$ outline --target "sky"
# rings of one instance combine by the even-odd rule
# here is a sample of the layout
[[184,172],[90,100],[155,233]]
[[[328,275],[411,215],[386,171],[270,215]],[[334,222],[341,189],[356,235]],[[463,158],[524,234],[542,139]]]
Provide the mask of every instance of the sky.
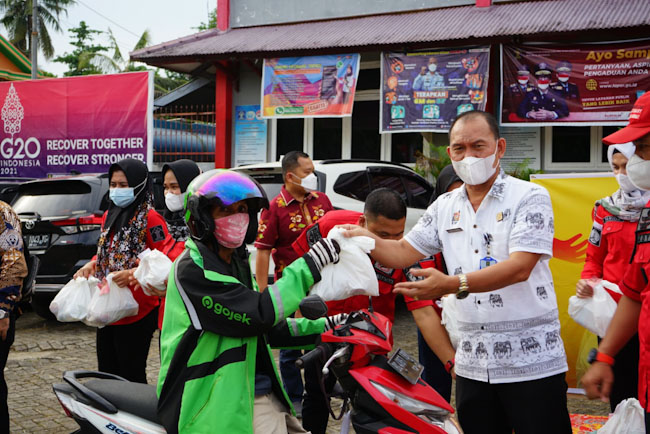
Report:
[[[69,44],[70,36],[68,29],[78,26],[80,21],[84,20],[90,28],[105,31],[110,27],[119,45],[123,56],[126,57],[133,48],[144,30],[149,29],[153,45],[168,41],[198,32],[195,28],[202,22],[208,22],[208,12],[216,7],[217,0],[76,0],[76,5],[69,7],[67,15],[60,15],[59,22],[63,31],[59,33],[49,28],[55,51],[55,57],[73,51],[74,47]],[[66,64],[45,60],[41,54],[39,58],[39,68],[61,77],[68,68]],[[108,39],[99,34],[94,41],[108,46]],[[0,31],[7,37],[7,31],[0,24]]]

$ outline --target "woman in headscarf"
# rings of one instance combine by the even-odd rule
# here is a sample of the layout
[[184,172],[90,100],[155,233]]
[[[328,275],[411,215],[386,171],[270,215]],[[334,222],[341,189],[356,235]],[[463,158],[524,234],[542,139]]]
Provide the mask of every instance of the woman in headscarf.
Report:
[[[451,398],[452,375],[454,364],[454,355],[452,349],[444,350],[451,354],[442,361],[431,349],[418,329],[418,339],[419,361],[424,368],[422,378],[430,385],[444,398],[449,402]],[[440,172],[437,178],[433,194],[429,205],[431,205],[438,197],[459,187],[463,184],[462,180],[456,174],[451,164],[444,167]],[[441,253],[434,256],[436,268],[445,273],[447,273]],[[442,311],[436,301],[434,308],[441,318]]]
[[139,305],[138,313],[97,330],[96,346],[99,370],[118,375],[135,382],[146,383],[146,362],[151,339],[156,328],[157,318],[158,297],[148,296],[141,290],[136,290],[136,282],[133,276],[136,266],[137,255],[148,248],[161,250],[168,235],[166,223],[162,216],[153,209],[152,183],[146,165],[141,161],[128,158],[109,166],[109,196],[111,203],[104,217],[96,256],[76,273],[75,277],[93,275],[102,281],[108,274],[113,274],[113,281],[119,286],[129,288]]
[[[626,167],[627,161],[635,152],[635,144],[628,143],[608,146],[608,160],[620,187],[613,194],[597,201],[593,213],[593,224],[586,255],[585,264],[576,288],[577,297],[585,298],[593,296],[593,286],[603,279],[617,284],[621,279],[634,247],[635,232],[641,211],[650,199],[650,191],[639,190],[632,184],[627,176]],[[610,406],[612,413],[617,404],[624,399],[637,397],[637,385],[639,350],[638,336],[636,334],[618,354],[613,369],[616,380],[610,395]],[[621,295],[608,290],[613,299],[618,303]]]
[[[171,163],[165,164],[162,169],[163,181],[166,209],[163,215],[170,235],[165,243],[164,247],[161,251],[173,261],[184,251],[185,246],[185,242],[190,236],[189,229],[186,224],[183,212],[185,193],[190,182],[202,172],[194,161],[186,159],[182,159]],[[158,320],[158,328],[162,330],[166,291],[160,291],[153,287],[149,286],[148,289],[151,293],[160,297],[160,302]]]

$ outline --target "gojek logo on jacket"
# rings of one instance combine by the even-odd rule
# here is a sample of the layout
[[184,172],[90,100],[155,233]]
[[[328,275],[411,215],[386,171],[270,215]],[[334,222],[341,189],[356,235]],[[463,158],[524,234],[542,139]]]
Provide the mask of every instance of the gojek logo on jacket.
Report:
[[246,313],[242,314],[241,313],[237,313],[223,306],[219,303],[214,303],[213,299],[209,296],[204,296],[202,299],[202,306],[209,310],[213,310],[215,314],[224,316],[229,320],[233,320],[250,326],[250,317],[248,317]]

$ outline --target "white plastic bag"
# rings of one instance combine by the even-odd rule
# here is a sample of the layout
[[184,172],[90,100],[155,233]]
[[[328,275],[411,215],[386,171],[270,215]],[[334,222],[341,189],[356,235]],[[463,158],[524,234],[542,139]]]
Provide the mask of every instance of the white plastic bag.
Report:
[[445,326],[453,348],[456,349],[460,338],[457,322],[457,299],[455,294],[450,294],[440,298],[442,310],[441,324]]
[[139,283],[144,293],[148,295],[153,295],[148,291],[147,286],[150,285],[161,291],[167,290],[165,282],[168,278],[172,265],[172,261],[168,257],[158,250],[153,250],[147,249],[138,255],[140,262],[133,275]]
[[87,316],[84,321],[85,324],[101,328],[102,327],[113,323],[125,317],[136,315],[138,312],[139,306],[132,294],[130,289],[118,286],[112,279],[112,274],[108,274],[106,285],[101,286],[99,291],[96,291],[91,300]]
[[310,294],[318,295],[326,301],[341,300],[358,295],[379,296],[379,291],[377,277],[373,266],[368,255],[375,246],[375,240],[369,237],[361,236],[349,238],[343,237],[343,229],[334,228],[329,231],[328,239],[335,240],[339,243],[341,250],[339,255],[340,259],[338,263],[325,266],[321,272],[321,281],[314,285]]
[[61,289],[49,305],[50,310],[60,322],[74,322],[83,320],[87,315],[93,291],[97,289],[98,279],[91,276],[88,280],[82,276],[72,280]]
[[597,335],[597,336],[604,337],[616,309],[617,305],[615,301],[605,289],[606,288],[618,293],[622,293],[617,285],[602,279],[593,289],[593,297],[587,298],[579,298],[573,295],[569,299],[568,313],[576,322]]
[[610,417],[606,424],[598,430],[598,434],[645,434],[644,410],[637,399],[633,398],[629,398],[622,401],[618,404],[614,412]]

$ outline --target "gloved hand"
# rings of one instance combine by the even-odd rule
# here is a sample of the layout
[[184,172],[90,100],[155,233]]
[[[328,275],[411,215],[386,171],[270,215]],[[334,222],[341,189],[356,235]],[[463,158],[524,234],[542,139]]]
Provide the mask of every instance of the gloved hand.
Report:
[[339,259],[340,245],[334,240],[325,239],[320,240],[312,246],[310,250],[307,253],[314,261],[319,271],[321,271],[325,265],[332,263],[337,263]]
[[342,313],[334,315],[328,317],[325,326],[325,331],[327,331],[343,323],[347,319],[348,315],[347,313]]

